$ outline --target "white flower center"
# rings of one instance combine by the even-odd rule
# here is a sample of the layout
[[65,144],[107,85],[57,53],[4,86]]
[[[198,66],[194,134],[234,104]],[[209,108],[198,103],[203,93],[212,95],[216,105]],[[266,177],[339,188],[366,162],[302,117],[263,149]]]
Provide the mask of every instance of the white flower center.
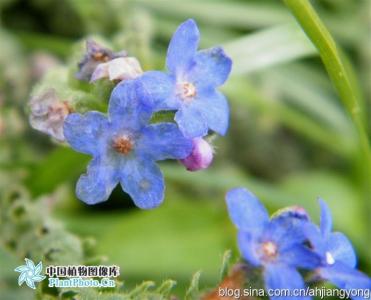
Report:
[[326,260],[327,264],[332,265],[335,263],[335,259],[334,258],[330,252],[326,252]]
[[32,271],[28,271],[28,275],[31,276],[33,275],[33,272]]
[[196,96],[197,92],[195,87],[192,83],[188,82],[182,82],[177,85],[177,94],[184,100],[191,100]]
[[278,253],[278,248],[276,244],[270,241],[262,243],[261,249],[263,256],[264,259],[266,260],[270,260],[275,259]]

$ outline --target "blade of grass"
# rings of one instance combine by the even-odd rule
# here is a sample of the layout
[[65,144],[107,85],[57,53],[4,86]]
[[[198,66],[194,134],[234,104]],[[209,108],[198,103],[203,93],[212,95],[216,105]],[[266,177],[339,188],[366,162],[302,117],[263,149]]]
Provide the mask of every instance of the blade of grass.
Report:
[[342,157],[349,157],[353,150],[353,146],[348,144],[349,142],[342,134],[323,126],[316,121],[306,115],[282,102],[264,95],[246,79],[240,79],[234,78],[223,88],[228,95],[232,103],[256,108],[263,113],[267,113],[285,126],[303,135],[310,140]]
[[240,3],[231,1],[207,1],[189,0],[185,1],[181,0],[163,0],[159,1],[145,0],[138,0],[134,3],[140,4],[162,15],[185,19],[191,16],[200,21],[222,27],[229,27],[246,28],[250,29],[281,24],[290,21],[292,17],[280,6],[273,3],[266,4],[259,2]]
[[291,61],[300,58],[316,54],[315,49],[303,32],[293,23],[290,23],[285,25],[267,29],[246,36],[231,42],[224,44],[225,51],[231,56],[235,63],[232,70],[233,75],[244,74],[274,65],[280,63]]
[[[350,139],[353,144],[355,139],[353,125],[339,103],[336,101],[336,97],[331,88],[323,87],[323,82],[329,82],[326,76],[317,70],[311,70],[309,65],[302,66],[298,65],[285,66],[268,70],[261,75],[262,80],[282,93],[285,98],[288,98],[288,102],[294,106],[307,113],[314,118],[339,133],[343,136]],[[323,81],[319,85],[313,78],[317,78]]]
[[[366,130],[365,113],[362,108],[362,100],[355,81],[353,72],[349,70],[351,65],[344,59],[342,54],[329,32],[311,5],[309,1],[305,0],[283,0],[286,5],[295,17],[302,28],[316,47],[322,59],[324,65],[341,99],[343,104],[356,126],[358,132],[361,150],[363,158],[362,169],[363,182],[365,193],[364,197],[365,211],[365,218],[369,223],[371,229],[371,220],[369,217],[371,213],[371,201],[368,200],[371,193],[371,187],[370,183],[371,175],[371,162],[369,141]],[[369,246],[371,246],[371,240],[368,239]]]

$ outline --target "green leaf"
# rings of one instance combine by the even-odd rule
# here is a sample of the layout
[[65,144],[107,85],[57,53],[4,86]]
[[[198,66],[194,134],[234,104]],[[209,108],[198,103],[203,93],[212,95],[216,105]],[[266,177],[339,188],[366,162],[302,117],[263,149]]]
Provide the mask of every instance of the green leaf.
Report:
[[[218,280],[218,267],[220,263],[220,257],[226,248],[234,247],[231,240],[234,236],[233,224],[226,221],[226,212],[218,209],[213,205],[204,201],[193,202],[180,199],[173,192],[159,210],[147,211],[136,211],[129,214],[122,214],[113,221],[107,220],[102,226],[102,235],[98,238],[98,252],[107,254],[114,263],[120,265],[123,278],[142,278],[151,274],[151,279],[160,279],[168,276],[179,282],[183,282],[188,279],[189,275],[202,268],[206,283],[212,283]],[[94,223],[98,216],[92,216],[80,220],[81,225]],[[221,196],[219,204],[224,200]]]
[[90,158],[86,155],[80,154],[69,148],[65,147],[60,147],[53,151],[42,161],[31,169],[25,183],[34,196],[52,192],[57,186],[64,182],[76,179],[79,174],[83,171],[87,163]]

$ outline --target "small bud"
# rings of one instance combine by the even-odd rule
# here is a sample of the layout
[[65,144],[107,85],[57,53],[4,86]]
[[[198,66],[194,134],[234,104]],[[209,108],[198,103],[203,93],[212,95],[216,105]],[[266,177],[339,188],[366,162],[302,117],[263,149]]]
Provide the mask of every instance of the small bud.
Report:
[[310,219],[309,215],[305,209],[303,207],[294,205],[296,206],[292,206],[281,209],[272,215],[272,218],[282,217],[287,218],[291,218],[304,221],[309,221]]
[[196,171],[208,168],[211,163],[213,159],[213,148],[208,142],[201,138],[196,138],[194,139],[193,140],[193,148],[192,152],[189,156],[184,159],[180,160],[182,164],[186,167],[188,171]]
[[93,82],[103,78],[108,78],[112,81],[120,80],[118,81],[133,79],[137,77],[143,73],[139,61],[134,57],[120,57],[104,63],[100,63],[96,68],[91,77],[91,82]]
[[30,108],[31,112],[30,117],[30,123],[33,128],[40,131],[50,135],[62,143],[65,140],[63,132],[63,124],[66,117],[71,112],[71,108],[67,101],[60,100],[54,89],[50,89],[39,95],[35,96],[31,98],[30,103]]
[[83,58],[78,65],[79,70],[76,75],[76,78],[80,80],[89,81],[91,80],[91,77],[94,72],[99,64],[111,61],[113,59],[127,56],[127,53],[124,51],[118,52],[114,52],[111,50],[103,47],[94,41],[89,39],[86,43],[86,53]]

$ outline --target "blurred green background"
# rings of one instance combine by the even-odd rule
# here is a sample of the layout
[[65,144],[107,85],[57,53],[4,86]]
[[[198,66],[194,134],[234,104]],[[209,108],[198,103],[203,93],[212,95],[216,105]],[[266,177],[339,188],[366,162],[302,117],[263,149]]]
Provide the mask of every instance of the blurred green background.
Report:
[[[181,295],[194,272],[202,270],[201,285],[215,286],[223,252],[232,248],[237,257],[235,230],[228,218],[223,195],[230,188],[244,186],[258,195],[270,211],[296,203],[307,209],[315,220],[319,219],[318,196],[325,198],[332,210],[336,229],[349,235],[358,253],[360,270],[371,274],[370,194],[364,192],[364,185],[370,185],[371,178],[364,178],[364,163],[359,149],[356,130],[342,105],[314,47],[283,3],[273,0],[256,1],[232,0],[139,0],[135,1],[115,0],[0,0],[0,181],[0,189],[6,190],[9,182],[24,185],[35,199],[43,194],[56,199],[52,215],[69,231],[81,237],[95,237],[97,253],[108,257],[108,262],[121,266],[121,278],[129,287],[148,279],[156,281],[171,278],[178,282],[177,289]],[[178,163],[160,163],[168,183],[164,205],[152,211],[141,211],[117,188],[106,203],[90,207],[76,199],[73,192],[76,179],[85,169],[88,158],[50,141],[49,137],[30,129],[27,113],[27,105],[32,87],[48,69],[71,61],[74,46],[90,35],[101,37],[110,42],[116,50],[125,49],[140,60],[144,70],[163,69],[169,39],[178,25],[190,17],[198,22],[201,33],[201,47],[223,46],[234,62],[231,78],[222,89],[230,101],[231,121],[228,136],[214,140],[216,153],[213,165],[206,171],[190,174]],[[370,111],[371,75],[370,1],[356,0],[318,0],[312,2],[323,21],[355,70],[356,85],[364,99],[362,110]],[[0,250],[0,287],[8,299],[30,297],[29,291],[16,285],[16,274],[12,269],[22,262],[23,257],[17,257],[10,251]]]

